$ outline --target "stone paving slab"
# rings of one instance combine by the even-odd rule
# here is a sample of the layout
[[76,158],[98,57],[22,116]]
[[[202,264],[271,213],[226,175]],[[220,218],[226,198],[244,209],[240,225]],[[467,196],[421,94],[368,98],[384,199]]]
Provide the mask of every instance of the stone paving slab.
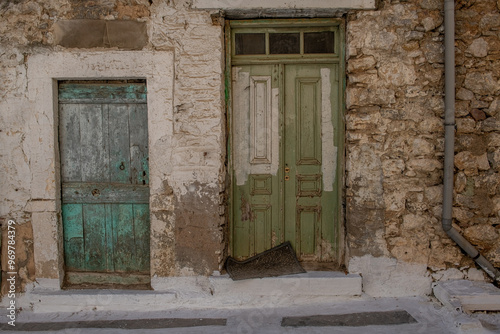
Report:
[[0,325],[0,330],[33,331],[56,331],[73,328],[84,329],[108,329],[112,328],[119,329],[161,329],[172,328],[191,327],[214,326],[226,326],[227,319],[211,318],[165,318],[163,319],[136,319],[130,320],[126,319],[118,320],[79,321],[67,322],[36,322],[18,323],[14,328],[7,324]]
[[469,313],[480,311],[500,311],[500,289],[497,288],[492,284],[485,282],[462,280],[452,280],[438,283],[433,288],[434,294],[440,301],[440,302],[451,310],[462,311]]
[[335,326],[342,326],[357,327],[375,325],[393,325],[417,323],[417,322],[406,310],[394,310],[396,311],[376,312],[367,312],[343,314],[329,315],[302,316],[296,317],[284,317],[281,324],[284,327],[308,327],[312,326],[316,327]]

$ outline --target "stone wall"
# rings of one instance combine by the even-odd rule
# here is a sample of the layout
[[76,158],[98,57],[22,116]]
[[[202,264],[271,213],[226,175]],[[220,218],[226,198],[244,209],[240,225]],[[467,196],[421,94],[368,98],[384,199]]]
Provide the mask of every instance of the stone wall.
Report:
[[[441,215],[444,137],[443,121],[444,113],[444,49],[443,0],[390,1],[381,1],[379,11],[353,13],[348,16],[347,31],[347,87],[346,134],[347,160],[346,164],[347,246],[350,257],[381,256],[394,258],[403,263],[415,263],[428,268],[433,278],[439,279],[451,271],[455,277],[478,276],[475,266],[443,232],[441,226]],[[456,8],[457,130],[455,165],[455,194],[454,210],[455,226],[498,267],[499,263],[499,227],[500,175],[498,166],[499,148],[499,41],[500,15],[498,1],[459,1]],[[444,271],[450,267],[461,270]]]
[[456,17],[456,86],[457,130],[455,164],[456,169],[455,180],[455,204],[453,214],[459,229],[467,239],[479,249],[496,267],[500,267],[500,1],[459,1]]

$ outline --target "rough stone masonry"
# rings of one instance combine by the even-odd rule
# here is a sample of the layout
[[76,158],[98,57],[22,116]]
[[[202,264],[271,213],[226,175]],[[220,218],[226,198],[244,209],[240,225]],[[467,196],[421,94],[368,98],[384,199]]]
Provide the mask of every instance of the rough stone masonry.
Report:
[[[29,99],[29,61],[38,55],[67,54],[76,57],[86,52],[114,52],[130,50],[173,53],[172,85],[168,89],[172,100],[171,110],[164,110],[170,129],[163,134],[163,126],[150,134],[159,148],[168,147],[152,179],[151,209],[155,225],[152,248],[153,277],[208,275],[220,269],[227,252],[227,187],[226,116],[224,88],[224,32],[220,22],[211,18],[218,10],[193,10],[191,0],[42,0],[2,0],[0,4],[0,112],[1,220],[15,219],[20,227],[18,234],[22,251],[18,253],[19,272],[23,285],[36,279],[57,277],[61,264],[50,252],[59,252],[62,246],[55,244],[53,249],[34,250],[37,226],[42,221],[58,222],[61,205],[57,203],[58,159],[41,156],[39,147],[58,146],[52,141],[56,129]],[[345,154],[344,217],[346,264],[350,271],[362,273],[366,290],[374,295],[429,293],[431,281],[452,278],[484,279],[483,275],[441,229],[444,92],[443,0],[380,0],[376,10],[354,10],[339,12],[346,25]],[[496,266],[500,263],[500,0],[457,0],[456,5],[456,116],[454,226]],[[77,22],[96,27],[110,27],[102,39],[83,45],[67,44],[69,27]],[[406,284],[398,291],[384,290],[383,284],[392,281]],[[134,43],[119,33],[120,29],[130,29],[137,37]],[[58,240],[59,235],[48,235],[49,240]],[[6,261],[2,250],[2,267]],[[112,30],[123,22],[125,26]]]

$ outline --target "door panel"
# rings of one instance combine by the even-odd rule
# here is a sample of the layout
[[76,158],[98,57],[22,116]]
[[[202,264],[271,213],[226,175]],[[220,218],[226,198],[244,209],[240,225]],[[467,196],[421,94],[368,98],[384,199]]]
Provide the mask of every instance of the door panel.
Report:
[[[144,83],[130,84],[82,84],[64,83],[59,86],[60,129],[59,134],[61,158],[62,198],[62,209],[66,273],[128,273],[149,274],[149,184],[146,92]],[[71,275],[66,277],[76,277],[81,284],[82,278]],[[99,283],[106,283],[101,276]]]
[[[336,229],[337,195],[335,191],[337,152],[334,141],[337,116],[338,85],[335,79],[338,64],[281,64],[277,65],[250,65],[233,67],[233,164],[234,172],[232,248],[234,258],[244,259],[286,241],[291,242],[300,260],[328,262],[336,261],[337,241]],[[272,82],[270,93],[266,86],[268,81]],[[269,104],[271,112],[269,117]]]
[[279,139],[278,134],[279,124],[278,93],[279,65],[266,65],[264,66],[249,66],[235,67],[233,72],[234,104],[234,120],[233,141],[234,145],[233,156],[235,168],[234,181],[236,186],[233,201],[235,218],[232,227],[234,232],[233,252],[237,258],[245,258],[275,246],[282,238],[282,227],[280,223],[279,198],[280,181],[278,177],[279,161]]
[[[324,141],[323,128],[331,125],[334,114],[331,107],[332,103],[327,97],[334,96],[332,90],[331,76],[326,78],[322,77],[322,71],[334,72],[335,65],[285,65],[285,120],[284,135],[286,142],[284,146],[284,164],[289,170],[289,180],[284,182],[285,212],[285,229],[287,238],[294,246],[300,259],[304,261],[333,261],[334,257],[335,195],[334,191],[324,191],[323,164],[323,153],[329,150],[323,150],[323,146],[334,147],[334,141]],[[330,183],[327,188],[334,188]],[[326,93],[325,89],[331,90]]]

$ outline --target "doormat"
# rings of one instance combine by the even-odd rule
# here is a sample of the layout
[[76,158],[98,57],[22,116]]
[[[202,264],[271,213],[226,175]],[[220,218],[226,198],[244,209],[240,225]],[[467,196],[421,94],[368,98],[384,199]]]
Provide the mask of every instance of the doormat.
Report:
[[394,310],[396,311],[376,312],[369,312],[345,314],[327,315],[302,316],[294,317],[284,317],[281,324],[284,327],[305,327],[309,326],[313,327],[326,326],[349,326],[353,327],[377,325],[393,325],[418,323],[409,313],[404,310]]
[[244,261],[238,261],[231,257],[228,258],[225,265],[228,273],[233,280],[239,280],[256,278],[273,277],[277,276],[302,273],[306,272],[301,266],[289,241],[258,254]]

